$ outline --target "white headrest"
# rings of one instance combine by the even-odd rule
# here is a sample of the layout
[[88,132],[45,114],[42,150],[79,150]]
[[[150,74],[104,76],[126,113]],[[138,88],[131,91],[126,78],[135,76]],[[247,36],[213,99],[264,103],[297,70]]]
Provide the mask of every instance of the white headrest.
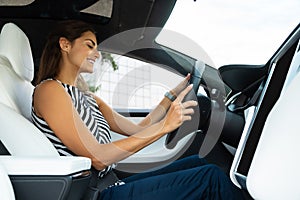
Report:
[[30,44],[28,39],[24,32],[18,27],[12,23],[8,23],[3,26],[0,36],[0,54],[6,57],[9,61],[12,67],[19,77],[28,81],[32,81],[34,74],[34,66],[32,54]]

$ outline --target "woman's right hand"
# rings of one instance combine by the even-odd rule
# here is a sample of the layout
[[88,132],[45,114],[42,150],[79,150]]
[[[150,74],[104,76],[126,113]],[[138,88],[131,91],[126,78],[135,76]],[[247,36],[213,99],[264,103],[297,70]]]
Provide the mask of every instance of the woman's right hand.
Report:
[[174,130],[180,126],[184,121],[191,120],[192,118],[191,114],[194,114],[194,108],[190,108],[198,105],[197,101],[191,100],[187,100],[189,101],[182,102],[185,96],[189,93],[193,86],[192,84],[191,84],[183,90],[171,104],[171,105],[164,119],[164,123],[163,127],[164,131],[162,132],[168,133]]
[[172,94],[178,96],[188,85],[188,83],[191,77],[191,75],[189,72],[184,79],[173,89],[171,91]]

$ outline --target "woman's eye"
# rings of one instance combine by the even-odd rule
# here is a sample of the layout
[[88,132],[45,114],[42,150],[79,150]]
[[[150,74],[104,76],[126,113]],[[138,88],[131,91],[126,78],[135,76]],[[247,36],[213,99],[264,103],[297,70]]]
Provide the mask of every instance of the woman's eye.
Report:
[[93,46],[88,44],[87,46],[91,49],[93,49]]

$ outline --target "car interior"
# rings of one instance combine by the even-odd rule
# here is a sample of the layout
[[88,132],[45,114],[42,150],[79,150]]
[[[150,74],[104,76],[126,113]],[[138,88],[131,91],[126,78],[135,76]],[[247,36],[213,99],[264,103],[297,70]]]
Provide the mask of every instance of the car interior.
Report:
[[[157,64],[162,68],[183,75],[191,73],[190,83],[194,84],[193,92],[187,97],[197,100],[199,105],[198,110],[199,116],[166,136],[146,149],[120,162],[114,171],[122,178],[139,172],[129,169],[138,168],[141,172],[189,155],[198,154],[222,168],[230,177],[232,182],[243,190],[245,199],[300,199],[298,187],[300,160],[297,154],[300,150],[299,143],[298,125],[300,108],[298,104],[300,97],[299,91],[300,83],[300,28],[299,24],[265,64],[227,64],[216,69],[201,61],[153,42],[171,13],[176,1],[131,1],[112,0],[110,17],[87,13],[86,9],[98,3],[98,0],[84,1],[74,1],[72,9],[66,0],[58,4],[50,0],[34,0],[23,6],[0,5],[0,111],[0,177],[1,199],[49,199],[70,200],[83,198],[91,176],[91,159],[83,157],[68,157],[60,156],[52,144],[31,122],[30,114],[35,75],[38,68],[38,64],[46,34],[58,21],[66,18],[84,20],[94,25],[99,33],[100,51],[110,52]],[[146,116],[149,111],[126,110],[119,113],[132,118]],[[134,28],[133,38],[128,38],[125,33]],[[159,27],[154,30],[146,27]],[[43,35],[39,38],[34,39],[38,35]],[[134,6],[123,6],[129,4]]]

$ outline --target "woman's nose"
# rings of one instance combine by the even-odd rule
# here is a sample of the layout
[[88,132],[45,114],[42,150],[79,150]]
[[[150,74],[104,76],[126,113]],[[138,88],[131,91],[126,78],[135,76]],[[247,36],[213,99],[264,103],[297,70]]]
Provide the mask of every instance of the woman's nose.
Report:
[[96,49],[94,55],[96,59],[101,59],[102,55],[101,57],[101,52],[97,50]]

